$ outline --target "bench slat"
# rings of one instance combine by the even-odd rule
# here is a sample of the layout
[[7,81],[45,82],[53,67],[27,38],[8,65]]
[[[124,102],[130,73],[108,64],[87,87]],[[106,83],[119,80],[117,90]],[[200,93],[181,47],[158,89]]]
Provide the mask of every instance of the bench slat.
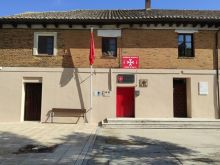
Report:
[[71,112],[72,111],[78,113],[86,113],[86,109],[75,109],[61,108],[53,108],[52,110],[53,112],[58,111],[70,111]]

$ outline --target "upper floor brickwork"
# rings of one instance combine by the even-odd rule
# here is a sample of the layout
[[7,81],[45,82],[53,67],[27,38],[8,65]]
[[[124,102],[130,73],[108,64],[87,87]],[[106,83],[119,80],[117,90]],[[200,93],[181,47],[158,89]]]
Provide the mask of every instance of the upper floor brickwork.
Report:
[[[120,67],[120,60],[122,55],[132,55],[139,56],[140,60],[140,68],[149,69],[213,69],[214,65],[215,31],[200,31],[194,34],[194,43],[195,57],[187,58],[178,58],[178,43],[177,39],[178,35],[174,30],[166,30],[134,29],[123,29],[121,38],[117,38],[117,58],[104,57],[102,54],[102,38],[97,36],[97,31],[95,31],[95,43],[96,51],[95,49],[96,57],[94,67],[103,68],[116,68]],[[90,30],[52,30],[18,29],[0,29],[0,66],[7,67],[89,67],[89,62],[88,58],[89,54],[89,50]],[[57,32],[57,44],[58,52],[56,56],[37,56],[33,55],[34,36],[34,32]]]

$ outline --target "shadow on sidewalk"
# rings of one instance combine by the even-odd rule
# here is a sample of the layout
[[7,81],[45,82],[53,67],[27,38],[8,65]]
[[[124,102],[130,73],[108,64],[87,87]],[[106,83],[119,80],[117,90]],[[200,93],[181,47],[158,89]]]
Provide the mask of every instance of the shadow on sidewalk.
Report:
[[[18,164],[25,162],[28,158],[30,162],[38,160],[39,164],[42,163],[49,164],[76,163],[76,161],[80,161],[84,164],[94,165],[99,164],[108,164],[112,163],[127,164],[159,164],[163,163],[170,164],[181,164],[175,155],[179,155],[187,157],[192,157],[198,153],[186,147],[180,146],[174,143],[152,139],[136,135],[129,135],[127,139],[121,139],[114,136],[104,136],[97,133],[96,138],[93,148],[91,143],[89,148],[88,153],[82,153],[86,150],[83,149],[88,145],[88,140],[91,136],[91,134],[84,133],[79,130],[71,134],[64,136],[58,137],[54,140],[62,141],[56,149],[51,153],[27,153],[18,155],[14,153],[26,145],[31,144],[42,145],[41,143],[31,139],[26,136],[16,134],[8,132],[0,132],[0,162],[10,163],[14,161]],[[195,164],[206,163],[212,164],[217,162],[214,160],[207,158],[196,158],[192,160]],[[170,150],[173,153],[169,153]]]

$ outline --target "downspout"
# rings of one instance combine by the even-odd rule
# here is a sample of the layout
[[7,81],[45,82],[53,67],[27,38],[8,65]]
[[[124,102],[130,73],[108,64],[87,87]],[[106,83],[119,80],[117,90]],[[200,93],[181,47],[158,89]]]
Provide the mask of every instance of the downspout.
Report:
[[218,50],[219,40],[218,38],[219,34],[219,30],[218,30],[215,35],[215,45],[216,43],[215,48],[215,52],[216,66],[216,79],[217,83],[216,81],[217,85],[216,83],[217,87],[217,101],[218,107],[217,105],[218,109],[218,118],[220,118],[220,99],[219,101],[220,97],[220,93],[219,89],[220,91],[219,80],[219,63]]

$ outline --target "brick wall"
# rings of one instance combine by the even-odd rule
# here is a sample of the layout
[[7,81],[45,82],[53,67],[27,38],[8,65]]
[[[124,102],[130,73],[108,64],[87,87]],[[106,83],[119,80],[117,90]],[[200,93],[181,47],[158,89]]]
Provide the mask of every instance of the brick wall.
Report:
[[[132,30],[127,29],[122,31],[122,38],[118,38],[118,58],[103,58],[101,51],[101,37],[97,37],[96,32],[95,34],[96,58],[94,67],[98,67],[105,68],[109,67],[116,68],[120,66],[120,57],[123,55],[136,55],[140,57],[140,68],[152,68],[150,69],[158,68],[173,69],[171,68],[186,69],[213,69],[213,59],[214,37],[214,32],[208,31],[203,31],[195,34],[194,38],[195,44],[195,58],[178,58],[177,34],[172,30]],[[90,30],[48,30],[46,31],[58,32],[58,55],[51,57],[33,56],[33,48],[34,32],[42,31],[44,30],[22,29],[0,29],[0,66],[33,67],[89,67],[88,55],[89,53],[89,46]]]
[[123,33],[123,54],[131,54],[140,56],[140,62],[141,68],[165,68],[174,69],[178,68],[183,69],[213,69],[213,59],[214,37],[214,33],[212,32],[205,31],[197,33],[196,32],[194,36],[195,56],[194,58],[178,58],[178,45],[177,40],[178,34],[171,30],[125,30]]

